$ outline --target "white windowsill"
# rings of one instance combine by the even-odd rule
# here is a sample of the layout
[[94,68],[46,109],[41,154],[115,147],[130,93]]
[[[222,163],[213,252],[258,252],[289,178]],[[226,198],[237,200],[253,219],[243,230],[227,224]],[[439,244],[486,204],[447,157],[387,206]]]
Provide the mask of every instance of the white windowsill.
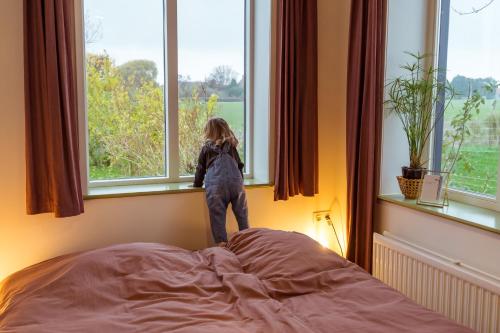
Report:
[[442,208],[422,205],[417,205],[416,200],[406,199],[401,194],[393,194],[391,195],[379,195],[377,199],[387,202],[429,214],[437,216],[491,232],[500,234],[500,212],[479,207],[451,200],[449,201],[449,205]]
[[[89,188],[88,190],[88,194],[84,196],[85,200],[126,197],[151,195],[184,193],[199,192],[203,192],[205,188],[197,188],[191,187],[192,182],[184,182],[182,183],[145,184],[143,185],[128,185],[99,187]],[[273,185],[267,180],[249,179],[245,179],[244,183],[247,188],[264,187],[269,187]]]

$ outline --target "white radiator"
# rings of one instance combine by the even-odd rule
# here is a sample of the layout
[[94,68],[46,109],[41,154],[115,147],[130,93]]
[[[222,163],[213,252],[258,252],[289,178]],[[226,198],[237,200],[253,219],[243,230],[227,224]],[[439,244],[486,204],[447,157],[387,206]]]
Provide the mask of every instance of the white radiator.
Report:
[[451,259],[408,242],[385,232],[384,236],[374,233],[373,258],[373,275],[380,280],[399,291],[422,306],[440,313],[453,320],[479,332],[490,333],[500,333],[500,279],[494,276],[478,270]]

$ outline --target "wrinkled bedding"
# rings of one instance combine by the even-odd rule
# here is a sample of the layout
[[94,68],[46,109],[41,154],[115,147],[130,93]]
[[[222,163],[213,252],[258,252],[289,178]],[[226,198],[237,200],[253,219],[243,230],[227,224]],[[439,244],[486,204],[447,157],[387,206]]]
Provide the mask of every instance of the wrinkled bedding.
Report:
[[367,332],[451,332],[455,333],[472,332],[412,302],[396,291],[376,280],[357,266],[327,250],[305,235],[289,232],[260,229],[250,229],[235,235],[225,248],[210,248],[194,252],[168,245],[141,243],[119,245],[58,257],[30,267],[12,275],[3,282],[0,288],[0,332],[177,332]]

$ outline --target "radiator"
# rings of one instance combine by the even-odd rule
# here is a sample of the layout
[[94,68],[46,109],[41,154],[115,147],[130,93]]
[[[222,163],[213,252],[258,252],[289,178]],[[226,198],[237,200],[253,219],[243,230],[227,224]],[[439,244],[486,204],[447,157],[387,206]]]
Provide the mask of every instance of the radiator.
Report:
[[384,235],[374,233],[373,258],[373,275],[383,282],[399,291],[422,306],[440,313],[452,320],[479,332],[490,333],[500,333],[500,279],[494,276],[478,270],[452,259],[430,251],[385,232]]

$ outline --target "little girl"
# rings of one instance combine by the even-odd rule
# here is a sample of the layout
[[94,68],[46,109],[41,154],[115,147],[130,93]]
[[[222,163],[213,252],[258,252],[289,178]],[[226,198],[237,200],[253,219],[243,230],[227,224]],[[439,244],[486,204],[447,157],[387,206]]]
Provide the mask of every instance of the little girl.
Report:
[[248,211],[245,191],[243,185],[243,169],[244,165],[241,161],[237,149],[238,141],[225,120],[221,118],[212,118],[207,123],[205,127],[204,132],[206,142],[200,152],[193,187],[202,187],[204,179],[207,204],[209,211],[211,227],[214,240],[219,246],[224,246],[227,241],[226,222],[226,214],[229,203],[231,204],[233,212],[237,220],[240,231],[248,228]]

